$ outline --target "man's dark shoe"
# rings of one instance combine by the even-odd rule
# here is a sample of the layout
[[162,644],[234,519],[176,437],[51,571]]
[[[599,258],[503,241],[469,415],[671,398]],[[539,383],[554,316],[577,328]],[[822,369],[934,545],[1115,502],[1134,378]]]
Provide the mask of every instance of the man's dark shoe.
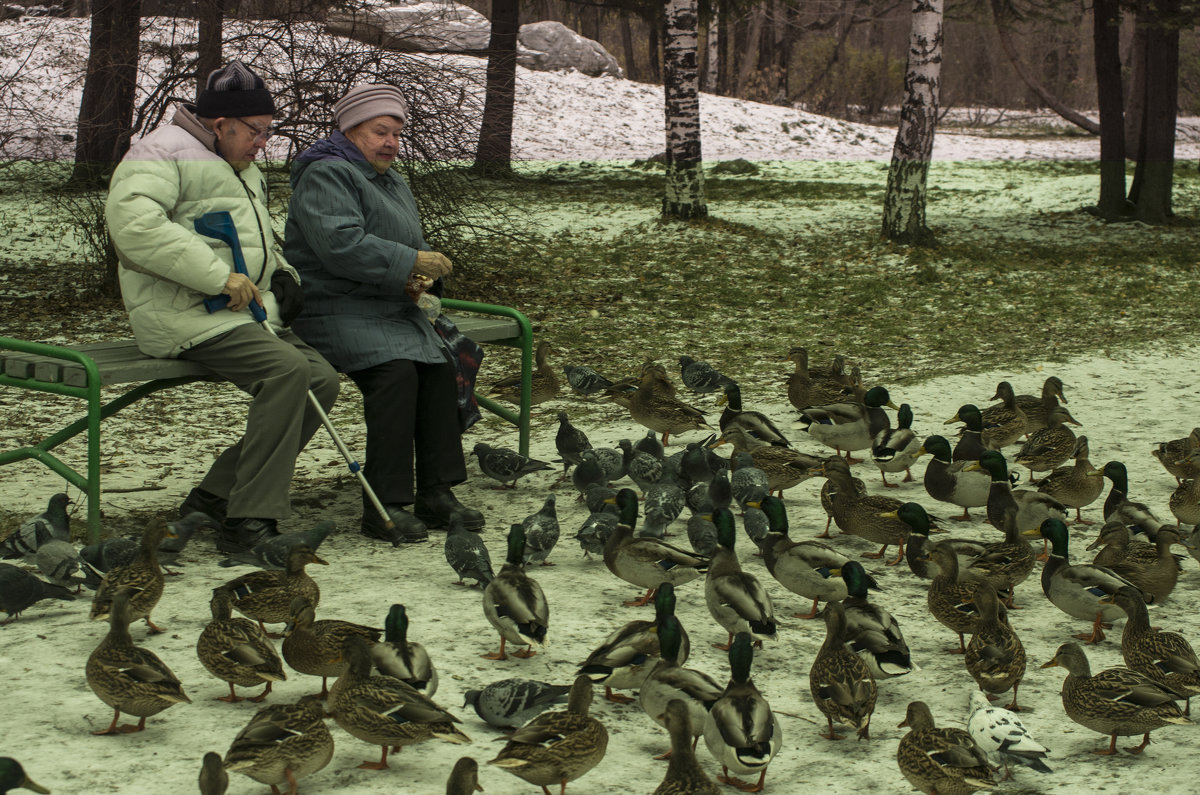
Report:
[[222,523],[217,535],[216,544],[218,551],[227,554],[234,554],[251,550],[258,543],[270,537],[278,534],[276,519],[245,517],[243,518],[226,518]]
[[459,513],[465,528],[471,531],[482,531],[485,526],[485,519],[482,513],[463,506],[448,487],[440,487],[421,491],[416,495],[413,514],[430,528],[441,529],[448,529],[450,517],[453,513]]
[[428,533],[425,525],[401,505],[384,505],[394,524],[393,528],[387,528],[382,518],[373,506],[365,507],[360,531],[366,536],[390,542],[394,547],[404,543],[416,543],[428,540]]
[[208,516],[219,524],[225,521],[227,514],[228,504],[227,500],[203,489],[197,487],[192,489],[181,505],[179,511],[180,519],[192,513],[198,512]]

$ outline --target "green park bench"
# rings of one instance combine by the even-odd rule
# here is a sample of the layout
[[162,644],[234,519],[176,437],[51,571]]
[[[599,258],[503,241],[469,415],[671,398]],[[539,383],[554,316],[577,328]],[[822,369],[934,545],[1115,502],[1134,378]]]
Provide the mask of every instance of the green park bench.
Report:
[[[140,352],[132,338],[69,346],[55,346],[0,336],[0,385],[82,398],[87,404],[86,414],[34,445],[0,452],[0,466],[30,458],[40,462],[88,495],[88,539],[93,542],[100,538],[100,452],[101,422],[148,395],[161,390],[201,380],[222,380],[202,365],[182,359],[150,357]],[[529,447],[532,363],[532,327],[523,313],[508,307],[443,298],[442,305],[465,335],[481,344],[501,344],[521,349],[522,397],[517,412],[477,393],[479,405],[518,427],[520,452],[527,456]],[[87,445],[86,476],[51,452],[59,445],[86,431]],[[126,384],[137,384],[108,402],[102,402],[101,387]]]

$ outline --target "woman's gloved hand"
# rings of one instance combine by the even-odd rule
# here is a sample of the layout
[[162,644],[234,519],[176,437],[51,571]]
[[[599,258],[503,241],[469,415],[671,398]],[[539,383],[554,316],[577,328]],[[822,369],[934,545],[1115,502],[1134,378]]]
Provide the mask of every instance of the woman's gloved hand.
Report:
[[283,270],[278,270],[273,273],[270,282],[270,290],[274,295],[279,306],[280,322],[283,326],[290,326],[294,319],[299,315],[303,308],[304,300],[303,289],[293,276]]
[[427,276],[435,280],[449,274],[453,268],[451,261],[444,255],[438,252],[426,251],[419,251],[412,270],[415,274]]

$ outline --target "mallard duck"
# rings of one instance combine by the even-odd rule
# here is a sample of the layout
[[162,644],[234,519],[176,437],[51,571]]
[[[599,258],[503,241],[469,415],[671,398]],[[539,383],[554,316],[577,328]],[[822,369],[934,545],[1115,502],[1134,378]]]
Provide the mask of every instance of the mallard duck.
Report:
[[507,558],[499,573],[484,589],[483,598],[484,615],[500,635],[500,650],[481,656],[486,660],[507,660],[506,642],[527,645],[525,650],[513,652],[514,656],[525,658],[534,656],[533,643],[544,647],[549,622],[549,607],[540,585],[525,573],[524,566],[525,535],[521,524],[512,524],[507,541]]
[[891,422],[881,407],[898,408],[892,401],[886,387],[876,386],[864,392],[859,387],[853,400],[821,406],[811,406],[801,412],[801,424],[811,437],[840,453],[844,448],[848,462],[856,462],[851,456],[852,451],[871,447],[874,436],[889,426]]
[[[722,766],[722,774],[717,780],[748,792],[761,792],[768,766],[782,745],[782,730],[778,719],[751,679],[751,667],[753,659],[752,640],[748,633],[739,633],[730,645],[729,658],[731,677],[722,695],[709,711],[705,719],[703,734],[706,745],[713,756]],[[753,785],[729,775],[731,769],[735,774],[750,775],[759,773],[758,781]]]
[[321,699],[328,695],[327,678],[341,675],[346,664],[342,654],[345,641],[352,636],[362,637],[373,644],[379,640],[383,630],[346,621],[334,619],[315,620],[315,608],[305,596],[296,596],[291,604],[289,621],[285,629],[282,647],[282,656],[289,666],[300,673],[322,677]]
[[790,447],[790,443],[772,420],[760,411],[743,410],[740,386],[732,381],[724,385],[724,394],[717,404],[726,406],[718,421],[719,429],[723,433],[732,425],[737,425],[756,438],[775,446]]
[[1068,530],[1061,520],[1047,518],[1039,529],[1024,532],[1028,535],[1044,537],[1049,541],[1051,548],[1047,562],[1043,566],[1041,578],[1043,592],[1059,609],[1073,617],[1093,622],[1092,633],[1075,636],[1089,643],[1096,643],[1105,638],[1102,626],[1121,617],[1122,613],[1118,607],[1101,601],[1104,596],[1115,593],[1120,587],[1133,584],[1108,569],[1088,564],[1071,565],[1069,561]]
[[1200,459],[1191,458],[1191,453],[1200,449],[1200,427],[1194,428],[1188,436],[1166,442],[1159,442],[1151,453],[1169,473],[1175,477],[1178,483],[1184,479],[1200,477]]
[[953,549],[935,543],[930,549],[930,556],[938,568],[938,574],[931,579],[927,595],[927,607],[935,619],[958,634],[960,644],[957,649],[951,649],[950,653],[965,654],[964,634],[977,632],[981,612],[973,600],[976,583],[963,583],[959,581],[958,559]]
[[1185,715],[1190,714],[1190,696],[1200,694],[1200,660],[1189,642],[1179,633],[1157,629],[1151,626],[1145,600],[1136,588],[1124,587],[1103,598],[1115,604],[1125,612],[1127,619],[1122,635],[1121,648],[1126,665],[1167,688],[1185,696]]
[[[530,404],[535,405],[558,396],[560,389],[560,381],[553,367],[548,363],[548,358],[553,349],[549,342],[540,340],[534,351],[534,367],[531,378]],[[521,400],[522,373],[514,373],[493,383],[486,397],[502,399],[510,403],[519,404]]]
[[380,762],[364,761],[359,768],[375,770],[387,769],[388,747],[398,751],[404,746],[435,738],[454,743],[467,743],[471,740],[454,725],[460,721],[414,688],[393,677],[370,674],[372,664],[368,639],[358,635],[350,635],[342,651],[346,668],[331,687],[329,693],[330,713],[342,728],[356,738],[382,747]]
[[883,545],[878,553],[865,553],[863,557],[881,559],[889,545],[898,545],[898,554],[894,560],[888,561],[886,565],[895,565],[904,559],[904,546],[909,533],[909,526],[893,516],[903,503],[897,499],[880,495],[862,495],[855,492],[848,463],[836,456],[822,461],[821,472],[835,483],[832,497],[833,517],[835,522],[843,532]]
[[[910,570],[922,579],[931,579],[939,574],[939,569],[928,553],[934,542],[930,539],[931,521],[924,508],[917,503],[910,502],[900,506],[892,517],[897,518],[909,525],[910,533],[906,547],[905,558]],[[964,569],[976,558],[984,552],[986,544],[977,540],[945,537],[940,539],[936,543],[954,551],[960,571]]]
[[1062,381],[1056,376],[1049,376],[1044,380],[1040,396],[1036,396],[1025,394],[1017,395],[1015,399],[1017,406],[1024,412],[1026,419],[1026,433],[1031,435],[1035,432],[1049,425],[1052,412],[1060,403],[1067,404],[1063,391]]
[[1163,524],[1145,503],[1130,500],[1128,496],[1128,476],[1126,467],[1122,462],[1113,460],[1106,463],[1102,470],[1103,475],[1110,480],[1112,485],[1103,507],[1103,516],[1105,520],[1115,519],[1130,527],[1132,532],[1145,534],[1152,541]]
[[967,731],[979,747],[990,758],[1000,762],[1005,768],[1004,781],[1012,777],[1010,766],[1014,764],[1025,766],[1042,773],[1052,773],[1052,769],[1042,761],[1048,756],[1048,750],[1035,740],[1020,719],[1011,711],[1005,708],[992,706],[983,692],[975,690],[970,693]]
[[977,463],[969,465],[965,469],[981,468],[992,476],[987,505],[987,519],[995,528],[1001,528],[1005,511],[1011,508],[1015,509],[1018,528],[1023,531],[1039,527],[1046,518],[1054,518],[1065,522],[1068,517],[1066,506],[1046,494],[1026,489],[1013,489],[1009,478],[1007,464],[1002,454],[997,451],[986,451]]
[[1144,734],[1142,745],[1126,749],[1131,753],[1139,755],[1149,743],[1149,735],[1152,730],[1168,725],[1189,725],[1193,722],[1185,717],[1175,702],[1181,695],[1156,683],[1142,674],[1126,667],[1113,667],[1092,676],[1086,654],[1078,644],[1072,642],[1061,645],[1053,658],[1040,667],[1064,667],[1067,672],[1061,693],[1065,713],[1075,722],[1094,731],[1111,736],[1110,746],[1092,752],[1101,755],[1116,754],[1116,737]]
[[[33,781],[26,773],[22,765],[16,760],[10,757],[0,757],[0,793],[6,793],[11,790],[24,788],[35,792],[48,794],[50,791]],[[680,793],[689,791],[698,793],[704,790],[679,790]],[[669,792],[677,792],[673,790]]]
[[286,680],[283,662],[274,646],[257,624],[246,619],[233,617],[229,594],[221,588],[215,588],[210,601],[212,619],[200,634],[196,646],[197,656],[204,667],[216,677],[228,683],[230,691],[228,696],[221,696],[218,700],[234,703],[241,701],[233,686],[254,687],[265,683],[265,689],[258,695],[248,698],[253,702],[262,702],[271,691],[273,683]]
[[841,601],[847,594],[845,582],[837,573],[850,561],[848,557],[817,541],[794,541],[790,539],[786,509],[782,501],[775,497],[766,497],[761,507],[768,517],[769,532],[762,545],[764,561],[769,573],[789,591],[813,600],[813,606],[809,614],[793,614],[796,618],[811,619],[818,615],[817,608],[820,601]]
[[880,471],[884,487],[899,487],[886,481],[886,473],[905,471],[906,475],[902,482],[912,482],[911,467],[924,452],[921,441],[911,429],[913,418],[911,406],[905,402],[899,405],[897,416],[897,427],[883,429],[876,434],[872,443],[872,459]]
[[293,704],[274,704],[258,710],[233,741],[225,757],[225,768],[271,786],[273,792],[286,785],[290,793],[296,793],[298,781],[321,770],[331,761],[334,751],[334,739],[326,725],[324,708],[314,697],[308,696]]
[[844,739],[834,731],[834,721],[854,727],[859,739],[869,739],[869,726],[877,695],[877,686],[869,667],[859,656],[848,648],[849,640],[846,611],[841,603],[831,602],[824,610],[827,632],[825,641],[815,657],[809,673],[810,690],[814,703],[827,718],[828,730],[821,735],[830,740]]
[[1011,688],[1013,695],[1007,709],[1018,712],[1017,691],[1026,671],[1026,657],[1022,643],[1005,618],[1001,616],[1000,600],[994,587],[986,581],[975,585],[973,601],[979,612],[979,618],[974,632],[964,654],[964,662],[968,671],[983,692],[990,694],[1002,693]]
[[258,621],[260,628],[265,629],[264,623],[285,623],[289,620],[292,602],[298,595],[307,598],[314,608],[319,605],[320,593],[319,586],[307,573],[305,569],[308,564],[328,565],[326,561],[320,558],[306,545],[300,544],[291,549],[286,567],[282,572],[266,571],[255,571],[229,581],[220,587],[229,593],[233,608],[247,617]]
[[651,369],[647,369],[643,373],[638,389],[628,399],[628,408],[633,419],[645,427],[662,434],[662,445],[667,445],[671,433],[681,433],[691,430],[702,429],[713,430],[705,421],[702,411],[674,397],[674,389],[666,379]]
[[1155,544],[1133,539],[1129,528],[1118,521],[1109,521],[1102,526],[1096,539],[1085,548],[1088,550],[1099,549],[1092,561],[1093,565],[1109,568],[1129,560],[1141,566],[1152,566],[1158,559],[1158,550]]
[[478,782],[478,764],[475,759],[465,756],[457,760],[447,780],[446,795],[473,795],[477,791],[483,791]]
[[1029,468],[1031,483],[1035,472],[1053,470],[1068,460],[1075,453],[1077,437],[1066,424],[1080,425],[1064,406],[1057,406],[1049,413],[1046,426],[1030,433],[1026,441],[1013,457],[1014,462]]
[[999,450],[1006,446],[1014,444],[1026,433],[1026,416],[1017,404],[1014,391],[1009,381],[1001,381],[992,399],[1002,402],[982,410],[983,429],[981,440],[985,448],[991,450]]
[[639,703],[644,712],[653,720],[661,725],[666,725],[663,713],[671,700],[682,700],[691,718],[690,733],[695,742],[702,733],[707,713],[724,692],[724,688],[709,676],[701,671],[683,667],[685,650],[682,645],[687,639],[676,617],[668,615],[658,626],[661,656],[653,665],[641,685],[639,692]]
[[635,538],[633,534],[636,525],[638,507],[637,496],[631,489],[621,489],[612,501],[621,510],[618,525],[604,546],[604,560],[607,567],[618,578],[647,590],[642,598],[624,604],[631,606],[648,605],[659,585],[667,581],[676,586],[697,579],[707,570],[710,559],[651,538]]
[[1074,465],[1056,468],[1039,482],[1037,490],[1076,510],[1075,524],[1093,524],[1081,517],[1081,508],[1089,505],[1097,499],[1103,490],[1103,473],[1092,465],[1089,459],[1089,444],[1086,436],[1078,436],[1073,451]]
[[225,795],[229,785],[229,778],[221,756],[215,752],[209,751],[204,755],[198,781],[200,795]]
[[[674,616],[675,604],[674,586],[667,582],[658,587],[654,600],[656,615],[653,621],[636,620],[629,622],[609,635],[582,663],[577,675],[587,675],[593,682],[605,685],[605,698],[616,703],[632,703],[633,698],[614,693],[612,689],[638,689],[660,657],[661,624],[669,616]],[[682,650],[679,654],[679,664],[685,662],[691,649],[687,634],[680,629],[682,636]]]
[[[146,719],[178,703],[191,703],[179,680],[167,665],[154,652],[133,645],[128,628],[132,619],[130,603],[135,591],[129,586],[123,586],[112,593],[107,614],[110,625],[109,631],[89,657],[86,664],[86,679],[89,686],[103,702],[114,709],[114,715],[109,727],[92,734],[103,735],[144,731]],[[140,717],[138,724],[117,727],[122,712]]]
[[405,682],[426,696],[432,698],[438,690],[438,675],[429,653],[421,643],[408,640],[409,622],[405,606],[401,604],[392,604],[384,623],[384,639],[371,646],[372,665],[381,674],[393,677]]
[[975,404],[963,404],[952,418],[945,420],[943,424],[950,424],[956,422],[964,422],[964,427],[959,431],[960,437],[953,450],[952,461],[956,463],[966,461],[977,461],[986,449],[982,441],[983,425],[982,413]]
[[1022,534],[1016,523],[1016,511],[1009,505],[1002,516],[1000,528],[1006,536],[1004,541],[987,544],[979,555],[975,556],[965,568],[960,569],[960,576],[965,581],[983,581],[989,583],[995,590],[1005,592],[1007,606],[1013,608],[1015,587],[1025,581],[1033,569],[1036,557],[1027,537]]
[[1167,526],[1160,529],[1156,537],[1155,544],[1157,554],[1153,562],[1144,563],[1128,555],[1123,559],[1110,564],[1110,570],[1127,580],[1140,590],[1148,601],[1159,602],[1166,600],[1176,586],[1180,569],[1179,561],[1171,551],[1172,544],[1182,544],[1181,538],[1172,527]]
[[548,792],[548,785],[559,784],[561,793],[565,793],[567,783],[583,776],[602,760],[607,749],[608,732],[601,722],[588,714],[592,698],[592,681],[585,676],[578,676],[572,686],[566,710],[543,713],[515,732],[497,756],[488,762]]
[[820,464],[822,460],[818,457],[799,452],[789,447],[775,446],[756,438],[739,426],[732,425],[721,436],[717,442],[717,446],[727,443],[732,444],[736,452],[746,452],[750,455],[753,465],[762,471],[767,477],[769,493],[781,492],[812,477],[812,469]]
[[164,631],[151,621],[150,614],[162,595],[165,579],[157,557],[159,544],[168,532],[166,522],[160,519],[151,522],[143,532],[140,549],[137,558],[126,566],[115,568],[106,573],[93,599],[90,614],[91,620],[107,620],[113,596],[121,588],[130,588],[129,608],[131,621],[144,618],[152,635]]
[[902,774],[913,787],[925,793],[937,793],[941,795],[966,795],[970,792],[993,788],[995,784],[986,756],[967,731],[956,728],[938,728],[927,705],[921,701],[909,702],[905,719],[898,726],[912,729],[900,739],[897,754],[897,761]]
[[879,588],[874,580],[857,561],[849,561],[841,567],[840,574],[846,586],[847,596],[841,601],[844,611],[846,646],[859,656],[876,679],[901,676],[916,670],[911,660],[909,649],[899,625],[887,610],[869,601],[868,588]]
[[787,378],[787,390],[789,402],[799,411],[815,405],[824,405],[836,403],[846,396],[846,389],[852,385],[844,371],[845,358],[840,355],[836,356],[829,370],[818,371],[809,369],[808,350],[800,345],[790,348],[787,358],[795,364],[795,371]]
[[991,483],[991,477],[984,471],[963,471],[971,461],[953,461],[949,442],[941,435],[932,435],[925,439],[920,451],[931,454],[931,459],[926,467],[923,481],[926,492],[934,499],[961,507],[964,514],[953,518],[960,521],[970,521],[969,509],[986,506]]
[[[834,481],[827,479],[820,491],[820,500],[822,508],[826,512],[827,520],[823,532],[813,537],[820,539],[831,537],[830,530],[834,515],[833,495],[837,492],[837,487]],[[864,498],[869,493],[864,482],[860,478],[852,477],[851,482],[854,494]]]
[[[1200,477],[1193,477],[1181,481],[1169,498],[1169,509],[1177,520],[1176,529],[1180,528],[1183,524],[1200,525]],[[1190,456],[1200,462],[1200,451],[1194,453]]]
[[680,699],[671,699],[662,714],[662,721],[666,726],[671,739],[671,748],[668,768],[663,780],[654,791],[653,795],[719,795],[720,790],[709,778],[695,757],[693,738],[697,738],[700,732],[694,729],[694,722],[684,701]]
[[771,598],[756,577],[742,570],[735,551],[736,529],[732,513],[726,507],[714,510],[713,521],[717,529],[718,547],[710,563],[705,582],[705,599],[710,613],[717,622],[728,631],[729,638],[725,645],[713,644],[726,651],[735,633],[750,633],[760,647],[764,639],[775,639],[777,630]]

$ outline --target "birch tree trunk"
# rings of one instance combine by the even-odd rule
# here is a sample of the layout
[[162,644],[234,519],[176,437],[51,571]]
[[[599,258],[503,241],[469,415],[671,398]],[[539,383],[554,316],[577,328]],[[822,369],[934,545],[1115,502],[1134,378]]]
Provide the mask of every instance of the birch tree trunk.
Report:
[[889,170],[883,217],[883,233],[887,238],[904,243],[931,245],[936,242],[925,221],[926,187],[934,139],[938,110],[943,41],[943,0],[913,0],[909,51],[904,85],[905,97],[901,110],[899,127]]
[[666,184],[662,213],[664,217],[685,219],[707,216],[702,170],[700,117],[698,83],[697,46],[698,21],[696,0],[668,0],[664,46],[664,76],[666,139]]
[[702,84],[704,91],[715,94],[718,88],[719,50],[718,44],[719,34],[718,15],[714,13],[708,23],[706,42],[706,67]]

